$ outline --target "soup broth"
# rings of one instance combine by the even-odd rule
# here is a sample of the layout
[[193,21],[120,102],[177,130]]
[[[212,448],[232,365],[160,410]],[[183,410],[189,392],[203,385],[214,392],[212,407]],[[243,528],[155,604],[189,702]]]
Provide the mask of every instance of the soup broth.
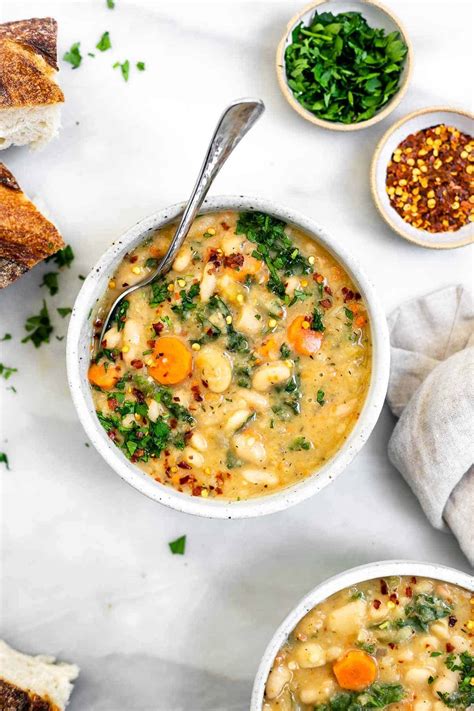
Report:
[[[303,232],[263,213],[224,212],[197,217],[169,273],[123,300],[88,371],[98,417],[111,438],[129,459],[157,481],[190,495],[238,500],[273,492],[304,479],[333,457],[349,435],[361,412],[368,388],[371,369],[371,340],[366,305],[345,270],[328,252]],[[142,280],[157,264],[166,251],[177,225],[163,227],[126,257],[111,280],[98,314],[97,329],[113,300],[127,286]]]

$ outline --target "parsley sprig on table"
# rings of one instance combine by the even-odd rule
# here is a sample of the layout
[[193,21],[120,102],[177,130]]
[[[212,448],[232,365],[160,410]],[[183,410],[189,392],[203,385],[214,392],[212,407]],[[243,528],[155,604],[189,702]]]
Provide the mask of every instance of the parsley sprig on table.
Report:
[[398,31],[386,34],[384,29],[372,28],[358,11],[335,14],[330,12],[316,13],[307,27],[302,22],[293,30],[291,43],[285,50],[285,68],[288,84],[298,102],[305,108],[321,119],[349,124],[371,119],[397,91],[408,49]]

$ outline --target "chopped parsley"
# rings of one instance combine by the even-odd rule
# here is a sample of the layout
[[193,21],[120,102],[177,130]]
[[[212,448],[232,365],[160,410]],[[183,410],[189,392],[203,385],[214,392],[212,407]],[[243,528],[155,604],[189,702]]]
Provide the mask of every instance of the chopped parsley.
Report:
[[169,297],[168,284],[163,281],[155,281],[151,283],[151,297],[149,301],[150,306],[157,306],[165,301]]
[[405,607],[405,613],[406,619],[397,621],[397,623],[400,627],[409,626],[418,631],[428,631],[431,623],[439,619],[449,616],[452,611],[452,607],[440,597],[423,593],[419,593],[414,597],[412,602]]
[[237,468],[242,466],[242,462],[236,455],[233,451],[229,449],[226,454],[226,467],[229,469]]
[[11,377],[12,374],[18,372],[18,368],[9,367],[5,365],[2,363],[0,363],[0,376],[7,380]]
[[374,655],[376,651],[376,645],[362,642],[357,642],[356,645],[359,649],[361,649],[371,655]]
[[114,69],[118,67],[120,67],[122,76],[125,81],[127,82],[129,78],[130,64],[129,60],[125,60],[123,63],[117,62],[113,65]]
[[138,71],[145,71],[145,63],[141,61],[140,61],[136,63],[136,68],[137,66]]
[[58,272],[48,272],[43,275],[43,280],[39,287],[44,286],[48,288],[51,296],[55,295],[58,291],[59,287],[58,282]]
[[1,342],[13,339],[10,333],[5,333],[5,335],[0,339],[0,343]]
[[311,444],[304,436],[300,436],[291,443],[288,448],[291,451],[295,451],[308,450],[311,448]]
[[80,52],[80,41],[72,45],[69,51],[64,54],[63,59],[66,62],[70,63],[73,69],[75,69],[79,67],[82,61],[82,56]]
[[315,331],[321,332],[321,333],[325,331],[325,327],[322,318],[322,314],[317,306],[315,307],[312,315],[312,319],[310,325],[311,329]]
[[169,547],[173,555],[184,555],[186,546],[186,535],[184,535],[168,543]]
[[71,264],[74,259],[74,254],[71,245],[66,245],[63,249],[59,250],[54,254],[45,259],[45,263],[46,262],[54,261],[60,268],[65,267],[70,268]]
[[126,316],[130,303],[127,299],[123,299],[118,305],[116,310],[113,316],[113,320],[116,324],[118,331],[122,330],[125,326]]
[[69,307],[58,307],[57,310],[58,314],[63,318],[64,318],[69,315],[72,311],[73,310]]
[[196,284],[192,284],[188,291],[183,288],[180,292],[181,302],[178,304],[174,304],[171,308],[183,321],[188,317],[189,313],[197,308],[196,298],[199,296],[200,290],[200,286],[197,282]]
[[319,389],[317,393],[317,397],[316,397],[318,405],[323,406],[325,403],[325,394],[323,390],[321,389]]
[[384,709],[394,703],[401,701],[405,695],[405,690],[400,684],[392,683],[375,682],[365,690],[361,692],[351,691],[347,691],[337,694],[326,703],[314,706],[314,711],[359,711],[363,709],[375,708]]
[[110,35],[108,31],[105,31],[102,35],[99,41],[96,45],[96,48],[103,52],[111,48],[112,47],[110,39]]
[[286,343],[282,343],[280,347],[280,353],[282,358],[284,359],[288,359],[291,355],[291,351],[289,347]]
[[51,323],[47,306],[45,301],[43,301],[43,305],[38,315],[35,315],[28,318],[25,324],[25,328],[28,333],[29,334],[22,339],[22,343],[24,343],[31,340],[36,348],[40,347],[42,343],[49,343],[50,337],[54,329]]
[[445,692],[437,692],[439,697],[446,706],[461,711],[470,708],[474,705],[474,656],[466,651],[459,654],[457,658],[455,654],[449,654],[446,659],[446,665],[449,670],[459,672],[459,682],[457,690],[451,693]]
[[268,268],[270,275],[267,285],[268,289],[276,294],[282,299],[289,298],[286,294],[284,277],[294,274],[306,274],[312,271],[311,265],[295,246],[290,238],[285,232],[286,223],[269,215],[259,212],[244,212],[239,214],[236,230],[236,234],[245,234],[248,240],[257,245],[252,256],[264,262]]
[[6,464],[5,465],[7,470],[10,470],[9,461],[7,454],[3,452],[0,452],[0,463]]
[[106,4],[109,9],[114,9],[115,7],[115,1],[113,0],[106,0]]

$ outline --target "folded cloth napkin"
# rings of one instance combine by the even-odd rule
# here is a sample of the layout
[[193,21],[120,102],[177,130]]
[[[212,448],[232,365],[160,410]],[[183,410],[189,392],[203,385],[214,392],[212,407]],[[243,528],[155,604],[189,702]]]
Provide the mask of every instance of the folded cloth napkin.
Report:
[[404,304],[393,312],[389,319],[391,346],[391,371],[388,392],[388,402],[393,412],[399,419],[390,440],[388,450],[389,458],[402,474],[418,498],[425,513],[434,527],[441,529],[449,528],[456,537],[463,552],[474,566],[474,312],[471,295],[461,286],[453,286]]

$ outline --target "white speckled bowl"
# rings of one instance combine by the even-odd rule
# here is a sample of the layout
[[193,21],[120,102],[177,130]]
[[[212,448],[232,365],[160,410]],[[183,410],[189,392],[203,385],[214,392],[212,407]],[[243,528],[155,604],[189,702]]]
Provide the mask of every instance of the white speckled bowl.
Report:
[[453,126],[461,131],[470,135],[474,135],[474,114],[448,107],[431,107],[418,110],[403,117],[387,130],[378,143],[372,160],[370,178],[372,195],[377,208],[383,218],[391,228],[404,238],[421,246],[433,249],[451,249],[471,244],[474,240],[474,223],[468,223],[455,232],[442,232],[434,234],[417,228],[406,222],[391,205],[386,190],[386,176],[387,166],[395,149],[408,135],[442,123]]
[[[371,126],[387,117],[398,105],[406,93],[412,72],[413,58],[413,50],[405,29],[398,18],[385,6],[376,0],[315,0],[289,20],[284,34],[278,46],[276,56],[276,68],[278,84],[285,98],[293,109],[303,118],[316,125],[330,130],[347,131],[359,130]],[[301,21],[306,25],[316,12],[332,12],[336,14],[347,12],[360,12],[371,27],[382,28],[388,33],[398,31],[408,48],[405,64],[400,77],[398,90],[387,103],[372,118],[356,123],[349,124],[321,119],[302,106],[297,100],[287,81],[285,65],[285,52],[287,47],[291,42],[292,32]]]
[[67,345],[67,364],[69,387],[81,422],[90,440],[109,465],[128,483],[151,498],[177,510],[210,518],[244,518],[272,513],[289,507],[308,498],[326,486],[345,468],[366,442],[377,420],[386,395],[389,371],[389,341],[385,315],[369,281],[355,260],[315,223],[310,219],[265,200],[240,196],[236,197],[215,197],[204,202],[202,213],[226,210],[254,210],[266,212],[300,228],[319,242],[340,261],[356,284],[368,308],[373,344],[373,361],[370,387],[359,419],[344,445],[324,467],[297,484],[266,496],[233,502],[194,497],[159,483],[130,462],[109,438],[97,419],[87,377],[92,333],[91,314],[107,288],[108,282],[127,252],[133,250],[143,239],[162,226],[176,220],[183,208],[184,202],[164,209],[144,219],[131,228],[109,248],[88,275],[76,300],[69,325]]
[[278,651],[301,619],[312,609],[330,596],[344,589],[365,581],[392,576],[412,576],[425,577],[457,585],[470,591],[474,591],[474,577],[458,570],[441,565],[403,560],[376,562],[364,565],[345,571],[326,580],[317,586],[299,602],[297,606],[291,611],[278,628],[267,647],[264,653],[255,678],[251,700],[250,711],[262,711],[262,705],[266,681],[276,655]]

